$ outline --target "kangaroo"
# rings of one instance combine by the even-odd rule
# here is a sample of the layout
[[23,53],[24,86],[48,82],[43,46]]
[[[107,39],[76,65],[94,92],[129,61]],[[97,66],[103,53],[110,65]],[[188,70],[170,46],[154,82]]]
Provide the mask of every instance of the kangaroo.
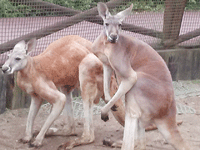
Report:
[[[102,32],[95,40],[92,47],[92,52],[103,62],[104,78],[104,92],[105,98],[108,103],[101,109],[101,116],[104,121],[108,121],[108,116],[107,114],[111,107],[125,94],[125,123],[122,147],[121,150],[133,150],[135,145],[140,149],[146,149],[145,138],[145,127],[151,124],[155,124],[158,128],[158,129],[168,142],[177,150],[189,150],[189,146],[185,143],[178,130],[176,122],[176,106],[171,76],[166,64],[159,54],[154,49],[144,42],[133,37],[127,35],[120,32],[122,23],[125,17],[130,14],[133,6],[133,4],[128,8],[120,12],[115,15],[111,15],[107,7],[104,3],[99,2],[97,6],[99,14],[102,18],[104,23],[104,27]],[[109,93],[110,89],[109,85],[111,79],[111,75],[114,70],[120,83],[117,91],[112,98]]]
[[[75,129],[72,106],[72,92],[75,88],[80,86],[82,99],[83,97],[84,115],[85,121],[83,135],[74,141],[70,141],[66,147],[72,147],[77,145],[86,144],[94,142],[95,137],[92,116],[93,115],[92,110],[93,103],[98,103],[100,97],[104,98],[103,91],[103,67],[101,62],[95,55],[90,52],[92,44],[90,41],[75,35],[70,35],[57,40],[49,45],[44,52],[39,55],[34,57],[30,57],[30,52],[36,48],[36,39],[32,39],[28,42],[22,41],[16,44],[11,54],[9,54],[9,58],[2,67],[2,71],[6,74],[11,74],[17,71],[17,83],[20,88],[31,95],[31,103],[26,126],[25,136],[20,141],[24,143],[32,142],[30,146],[41,147],[45,134],[51,125],[61,112],[63,109],[64,126],[62,130],[49,130],[49,133],[56,135],[62,133],[65,135],[70,135],[75,133]],[[33,133],[33,123],[43,100],[47,100],[53,106],[51,112],[40,131],[32,143]],[[122,100],[115,106],[119,107],[113,113],[117,120],[123,125],[124,123],[125,112]],[[114,77],[111,83],[111,96],[115,93],[117,88],[117,84]],[[59,87],[61,91],[58,90]]]

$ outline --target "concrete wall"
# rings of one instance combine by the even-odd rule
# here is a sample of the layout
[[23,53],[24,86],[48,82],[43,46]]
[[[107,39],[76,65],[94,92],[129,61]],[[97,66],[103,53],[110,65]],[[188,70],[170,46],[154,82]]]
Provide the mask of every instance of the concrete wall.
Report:
[[167,64],[170,71],[173,79],[174,81],[179,80],[191,80],[200,79],[200,49],[178,49],[174,50],[161,50],[157,51],[163,58]]

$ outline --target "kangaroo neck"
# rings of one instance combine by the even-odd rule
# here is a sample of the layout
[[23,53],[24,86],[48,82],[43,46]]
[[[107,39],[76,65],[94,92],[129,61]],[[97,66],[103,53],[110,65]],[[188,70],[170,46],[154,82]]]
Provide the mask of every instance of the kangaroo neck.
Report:
[[25,67],[21,70],[19,72],[21,76],[26,77],[24,76],[28,77],[29,75],[27,74],[30,74],[30,70],[31,72],[33,68],[32,63],[33,65],[33,58],[29,56],[27,58],[27,63]]

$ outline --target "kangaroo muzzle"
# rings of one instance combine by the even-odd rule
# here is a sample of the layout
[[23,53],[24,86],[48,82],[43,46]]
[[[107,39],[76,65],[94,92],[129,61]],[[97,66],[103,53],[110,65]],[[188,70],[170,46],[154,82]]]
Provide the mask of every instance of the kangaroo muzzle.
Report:
[[119,36],[115,34],[111,34],[111,35],[107,37],[109,38],[107,38],[109,42],[114,43],[116,43],[118,40]]
[[8,66],[2,66],[2,70],[4,74],[12,70],[11,69],[9,66]]

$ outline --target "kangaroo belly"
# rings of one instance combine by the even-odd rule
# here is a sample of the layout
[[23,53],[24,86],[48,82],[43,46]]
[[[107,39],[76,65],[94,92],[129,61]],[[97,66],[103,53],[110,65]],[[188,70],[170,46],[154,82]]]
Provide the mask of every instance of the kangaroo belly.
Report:
[[174,102],[174,96],[173,87],[170,81],[168,83],[167,81],[165,82],[158,80],[156,80],[156,78],[150,76],[144,75],[140,75],[139,73],[137,82],[131,90],[132,94],[134,95],[135,99],[140,107],[143,114],[144,119],[144,121],[146,117],[146,120],[154,118],[160,118],[168,114],[170,110],[175,111],[174,109],[177,109],[172,105],[176,104]]

